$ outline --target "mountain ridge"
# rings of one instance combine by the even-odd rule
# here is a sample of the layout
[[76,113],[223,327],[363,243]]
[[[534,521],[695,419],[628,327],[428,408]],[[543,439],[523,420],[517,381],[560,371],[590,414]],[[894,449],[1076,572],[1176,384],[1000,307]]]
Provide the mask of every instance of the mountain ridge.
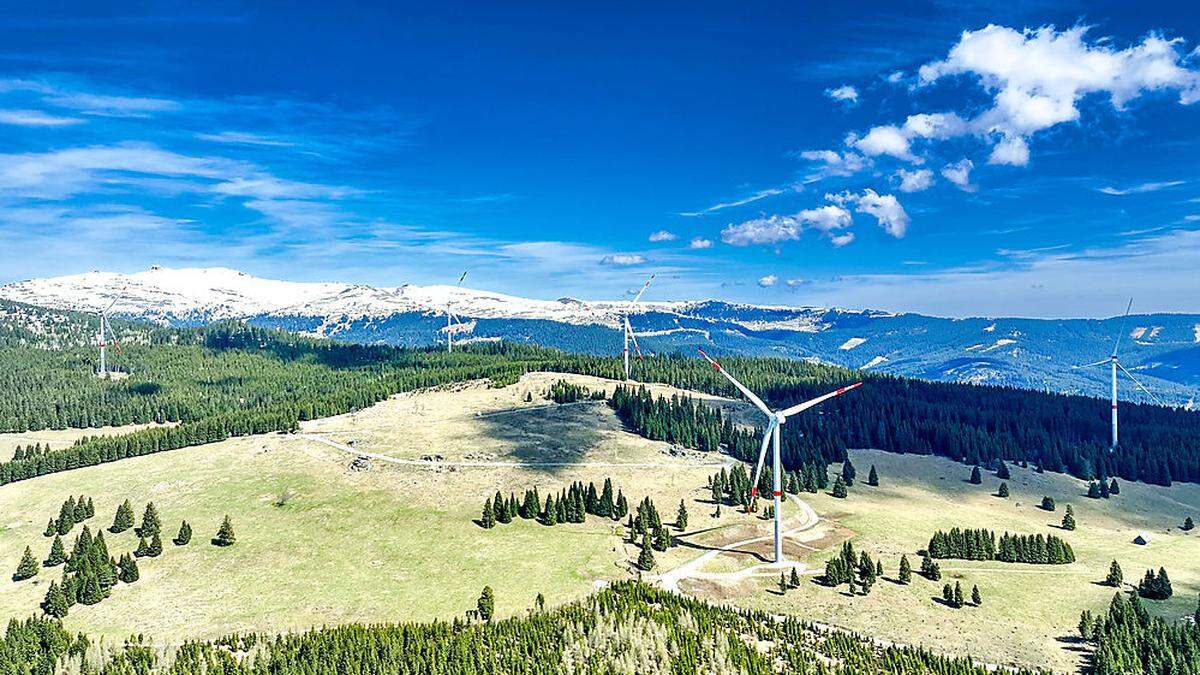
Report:
[[[167,325],[198,325],[229,319],[300,333],[355,342],[426,346],[445,340],[447,309],[469,324],[455,338],[466,341],[515,340],[588,353],[618,353],[622,347],[621,317],[628,310],[642,349],[659,353],[693,353],[696,346],[727,354],[783,356],[934,380],[1000,385],[1103,396],[1108,392],[1105,368],[1076,369],[1109,355],[1116,333],[1124,331],[1122,362],[1166,403],[1193,406],[1200,395],[1200,315],[1160,313],[1098,319],[1034,319],[1003,317],[948,318],[872,310],[736,303],[717,300],[644,302],[632,308],[626,300],[533,299],[448,285],[383,287],[335,282],[293,282],[258,278],[229,268],[155,268],[129,275],[100,272],[24,281],[0,286],[0,298],[45,307],[96,313],[113,301],[112,316]],[[1126,380],[1122,384],[1122,398],[1152,401]]]

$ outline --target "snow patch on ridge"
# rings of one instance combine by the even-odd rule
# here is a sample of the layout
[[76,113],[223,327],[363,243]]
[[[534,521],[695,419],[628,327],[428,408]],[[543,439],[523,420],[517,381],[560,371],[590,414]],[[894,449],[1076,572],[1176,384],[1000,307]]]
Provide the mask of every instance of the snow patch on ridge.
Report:
[[846,340],[843,344],[839,346],[839,350],[851,350],[861,345],[867,341],[867,338],[853,337]]

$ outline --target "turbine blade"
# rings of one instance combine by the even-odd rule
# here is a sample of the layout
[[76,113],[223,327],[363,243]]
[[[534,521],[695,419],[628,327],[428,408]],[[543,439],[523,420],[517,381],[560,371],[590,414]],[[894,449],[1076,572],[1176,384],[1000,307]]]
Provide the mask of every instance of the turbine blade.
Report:
[[458,280],[457,285],[461,287],[462,284],[469,270],[469,269],[463,272]]
[[1099,365],[1103,365],[1107,364],[1111,362],[1111,357],[1103,360],[1092,363],[1080,365],[1075,365],[1071,367],[1074,369],[1085,368]]
[[643,359],[644,357],[636,338],[636,334],[630,329],[630,337],[634,347],[637,355],[639,359]]
[[123,296],[127,289],[128,285],[122,287],[120,291],[114,296],[112,300],[108,305],[101,313],[107,315],[107,314]]
[[1148,389],[1122,365],[1118,363],[1118,368],[1145,393],[1151,397],[1158,405],[1165,405],[1159,398]]
[[649,279],[645,282],[639,291],[631,301],[630,304],[631,307],[640,301],[641,297],[646,291],[654,279],[656,275],[652,274]]
[[751,485],[751,498],[756,497],[758,493],[758,484],[760,476],[765,460],[765,456],[772,439],[775,426],[777,425],[777,420],[772,417],[764,432],[763,440],[758,457],[756,462]]
[[829,399],[836,397],[862,386],[863,382],[860,381],[847,386],[841,387],[834,391],[788,408],[779,413],[786,417],[795,414],[815,406]]
[[1116,356],[1124,332],[1124,328],[1132,306],[1133,298],[1131,297],[1127,306],[1127,310],[1121,321],[1120,328],[1115,341],[1112,356]]
[[773,416],[772,412],[761,399],[752,392],[739,381],[721,367],[719,363],[706,354],[701,348],[697,351],[719,372],[727,379],[762,412],[769,417]]

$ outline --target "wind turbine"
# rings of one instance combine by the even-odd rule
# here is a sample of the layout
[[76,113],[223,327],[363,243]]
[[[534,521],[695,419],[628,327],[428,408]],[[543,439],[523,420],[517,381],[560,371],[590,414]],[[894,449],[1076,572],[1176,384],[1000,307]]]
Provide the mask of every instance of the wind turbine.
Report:
[[1116,336],[1112,353],[1109,358],[1093,363],[1082,365],[1075,368],[1084,368],[1109,364],[1111,369],[1111,448],[1116,449],[1118,442],[1118,369],[1126,375],[1144,392],[1157,402],[1162,402],[1139,381],[1119,362],[1118,351],[1121,340],[1124,333],[1124,328],[1132,306],[1133,298],[1130,298],[1126,312],[1121,321],[1120,330]]
[[629,303],[622,318],[624,334],[624,352],[623,350],[625,380],[629,382],[631,374],[629,349],[631,340],[635,349],[639,359],[642,358],[642,353],[636,339],[636,336],[631,326],[629,319],[630,314],[650,285],[656,275],[652,274]]
[[99,320],[99,330],[97,335],[99,348],[99,366],[98,377],[102,379],[107,379],[108,375],[106,356],[107,340],[108,336],[112,336],[114,346],[120,351],[120,345],[112,331],[107,318],[108,313],[118,301],[125,290],[123,289],[102,311],[98,312]]
[[757,496],[759,479],[768,446],[773,442],[773,460],[774,540],[774,561],[777,565],[783,562],[782,539],[781,479],[782,475],[780,430],[780,426],[786,422],[787,418],[857,388],[863,384],[862,381],[838,388],[834,391],[779,411],[773,411],[757,396],[724,369],[721,365],[702,350],[697,351],[719,372],[728,380],[767,417],[768,421],[751,485],[751,499]]
[[[452,312],[452,305],[454,297],[453,294],[448,298],[446,312],[447,316],[446,335],[447,352],[452,352],[453,344],[453,335],[455,331],[459,330],[465,325],[458,316]],[[465,270],[461,275],[456,285],[456,289],[460,288],[469,270]]]

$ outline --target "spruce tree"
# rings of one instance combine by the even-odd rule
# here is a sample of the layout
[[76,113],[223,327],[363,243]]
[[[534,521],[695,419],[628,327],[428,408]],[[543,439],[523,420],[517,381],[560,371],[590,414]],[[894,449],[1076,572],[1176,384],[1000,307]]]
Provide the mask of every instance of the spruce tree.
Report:
[[1071,531],[1076,529],[1076,523],[1072,506],[1068,505],[1066,508],[1066,512],[1062,520],[1062,528]]
[[493,503],[490,498],[485,500],[480,521],[480,525],[485,529],[490,529],[494,527],[496,523],[496,520],[493,509]]
[[180,528],[176,537],[174,538],[173,543],[178,546],[183,546],[189,543],[192,536],[192,528],[185,519],[181,524]]
[[794,588],[799,588],[801,581],[796,567],[792,567],[791,572],[789,584]]
[[134,523],[134,514],[129,500],[125,500],[118,508],[112,525],[109,531],[115,534],[124,532],[132,527]]
[[875,487],[879,486],[879,480],[877,471],[875,465],[871,465],[869,472],[867,483],[869,486],[873,486]]
[[997,469],[997,478],[1003,480],[1007,480],[1011,478],[1011,474],[1009,468],[1005,462],[1001,460]]
[[1120,488],[1117,481],[1114,477],[1110,482],[1109,487],[1109,493],[1112,495],[1120,495]]
[[118,577],[120,581],[127,584],[136,582],[140,577],[140,572],[135,558],[128,554],[122,554],[121,558],[118,564]]
[[898,577],[901,584],[910,584],[912,575],[911,567],[906,555],[902,555],[899,565],[899,570]]
[[161,523],[158,512],[153,502],[149,502],[145,508],[142,520],[142,524],[137,531],[140,536],[147,537],[161,533]]
[[954,596],[953,589],[949,583],[945,583],[943,587],[942,593],[942,597],[946,604],[953,607]]
[[140,557],[146,557],[149,553],[149,545],[145,537],[139,537],[139,542],[137,547],[134,553],[135,556]]
[[56,535],[54,539],[49,553],[46,559],[43,563],[45,567],[54,567],[66,562],[66,553],[60,536]]
[[848,455],[842,464],[841,477],[846,486],[852,486],[856,475],[856,470]]
[[156,557],[162,554],[163,546],[159,533],[154,533],[151,538],[150,542],[147,549],[146,557]]
[[641,550],[637,562],[637,567],[644,571],[649,571],[653,569],[655,565],[654,557],[651,548],[649,533],[642,534]]
[[47,526],[43,533],[44,536],[48,538],[57,535],[57,529],[55,521],[53,518],[50,518],[48,522]]
[[1106,578],[1105,583],[1110,586],[1119,587],[1123,584],[1123,572],[1120,566],[1116,560],[1113,560],[1110,565],[1110,569]]
[[831,495],[836,498],[847,498],[847,488],[846,484],[841,476],[838,476],[835,480],[831,491]]
[[978,607],[982,605],[982,600],[980,592],[977,585],[973,585],[971,596],[971,601],[974,606]]
[[681,498],[678,509],[676,520],[676,528],[681,531],[685,530],[687,527],[688,519],[688,515],[684,501]]
[[543,516],[543,521],[545,525],[552,526],[557,524],[557,507],[554,501],[553,494],[547,496],[545,502],[545,512]]
[[953,591],[953,606],[956,608],[960,608],[964,606],[964,597],[960,581],[956,581]]
[[1192,517],[1188,515],[1185,519],[1181,528],[1185,531],[1189,531],[1195,528],[1195,525]]
[[977,464],[972,469],[969,481],[971,484],[980,485],[982,482],[982,476],[980,468]]
[[1052,512],[1056,510],[1056,503],[1054,499],[1048,496],[1044,496],[1042,500],[1041,507],[1044,511]]
[[230,546],[234,544],[236,540],[230,516],[226,515],[223,520],[215,538],[212,540],[212,544],[217,546],[224,547]]
[[788,579],[787,578],[786,573],[781,571],[781,574],[778,583],[781,595],[785,594],[789,587]]
[[45,614],[56,619],[62,619],[68,614],[69,606],[66,597],[61,588],[55,581],[51,581],[50,585],[42,603],[42,608]]
[[27,546],[14,574],[12,576],[12,580],[19,581],[29,579],[37,575],[39,566],[30,548]]
[[997,495],[1002,498],[1009,498],[1009,490],[1007,482],[1001,482],[998,490]]
[[494,615],[495,606],[494,593],[490,586],[485,586],[482,591],[481,595],[477,601],[477,610],[479,618],[485,622],[490,622]]

